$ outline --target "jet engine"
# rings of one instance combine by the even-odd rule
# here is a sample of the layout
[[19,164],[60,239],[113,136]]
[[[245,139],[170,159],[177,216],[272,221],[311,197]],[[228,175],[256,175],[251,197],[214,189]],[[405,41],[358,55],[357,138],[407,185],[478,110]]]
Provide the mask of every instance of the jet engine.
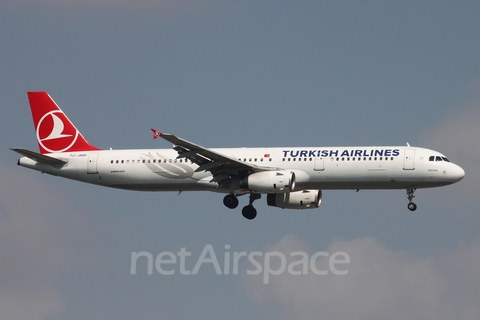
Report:
[[322,198],[322,190],[303,190],[301,191],[285,193],[269,194],[267,196],[267,205],[272,206],[279,207],[283,209],[312,209],[317,208],[320,206]]
[[293,191],[295,187],[295,173],[287,171],[265,171],[251,174],[242,181],[241,187],[253,191],[267,193],[283,193]]

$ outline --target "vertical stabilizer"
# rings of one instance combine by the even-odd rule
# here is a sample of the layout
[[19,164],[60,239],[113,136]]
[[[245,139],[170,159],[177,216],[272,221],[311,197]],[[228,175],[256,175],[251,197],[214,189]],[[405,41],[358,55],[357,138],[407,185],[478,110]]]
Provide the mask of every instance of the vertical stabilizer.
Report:
[[28,96],[30,104],[37,139],[39,146],[40,153],[44,154],[60,152],[73,152],[98,150],[100,149],[90,144],[83,136],[53,100],[47,92],[28,92]]

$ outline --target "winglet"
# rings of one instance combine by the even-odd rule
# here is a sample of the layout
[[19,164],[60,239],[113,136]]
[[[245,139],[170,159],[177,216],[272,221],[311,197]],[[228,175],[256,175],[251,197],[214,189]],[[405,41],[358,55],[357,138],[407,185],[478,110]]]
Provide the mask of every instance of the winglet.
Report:
[[153,128],[151,128],[152,131],[154,135],[153,138],[156,139],[157,139],[157,138],[162,136],[162,133]]

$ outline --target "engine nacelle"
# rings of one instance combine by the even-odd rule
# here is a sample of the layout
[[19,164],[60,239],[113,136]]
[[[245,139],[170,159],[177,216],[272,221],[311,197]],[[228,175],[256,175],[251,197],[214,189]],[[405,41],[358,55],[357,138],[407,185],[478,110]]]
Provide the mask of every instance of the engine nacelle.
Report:
[[281,193],[290,192],[294,190],[295,186],[295,173],[288,171],[266,171],[250,174],[246,179],[242,180],[241,187],[252,191],[267,193]]
[[280,194],[267,194],[267,205],[272,206],[279,207],[285,209],[312,209],[317,208],[320,206],[322,199],[322,190],[301,190],[303,191],[292,192]]

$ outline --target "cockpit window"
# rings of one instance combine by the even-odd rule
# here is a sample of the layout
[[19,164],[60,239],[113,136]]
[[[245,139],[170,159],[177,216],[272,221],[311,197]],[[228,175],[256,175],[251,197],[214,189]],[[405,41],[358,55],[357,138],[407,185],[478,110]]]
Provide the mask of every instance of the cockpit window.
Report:
[[442,161],[449,162],[451,161],[446,158],[447,157],[440,156],[430,156],[429,159],[429,161]]

